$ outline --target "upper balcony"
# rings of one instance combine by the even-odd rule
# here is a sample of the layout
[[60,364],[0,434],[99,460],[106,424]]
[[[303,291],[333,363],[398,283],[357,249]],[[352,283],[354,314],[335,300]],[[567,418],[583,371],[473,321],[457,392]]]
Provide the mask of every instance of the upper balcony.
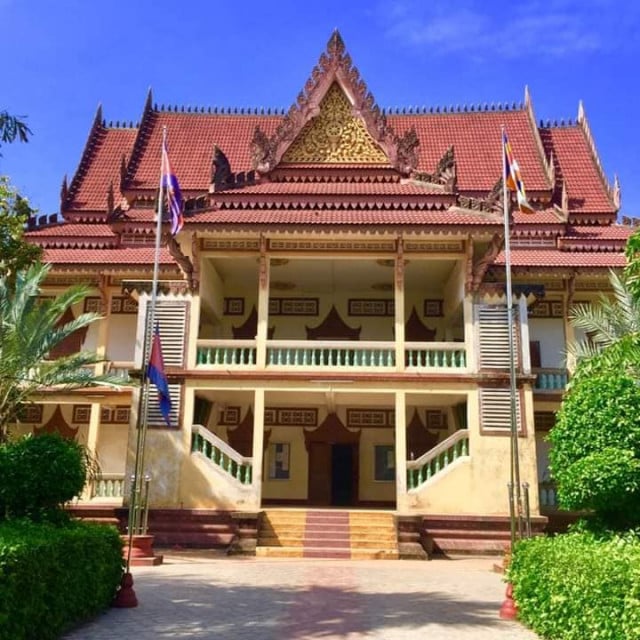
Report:
[[404,259],[400,270],[397,259],[378,259],[354,257],[339,259],[333,258],[271,258],[266,266],[255,258],[209,258],[204,266],[200,292],[201,298],[200,328],[195,351],[195,367],[199,370],[348,372],[469,373],[469,346],[465,336],[463,272],[461,260],[451,256],[437,259]]

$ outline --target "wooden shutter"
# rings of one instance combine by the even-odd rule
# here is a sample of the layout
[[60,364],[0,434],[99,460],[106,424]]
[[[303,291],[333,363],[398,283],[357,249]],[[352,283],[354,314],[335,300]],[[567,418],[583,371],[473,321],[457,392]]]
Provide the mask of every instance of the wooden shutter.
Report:
[[[188,319],[188,301],[182,300],[164,300],[160,298],[156,302],[155,322],[159,329],[164,363],[165,368],[176,367],[182,367],[184,363],[186,338],[186,330]],[[159,408],[157,391],[154,385],[150,385],[150,389],[147,413],[147,425],[152,426],[167,426]],[[170,415],[171,427],[175,428],[181,426],[179,420],[182,396],[182,385],[178,383],[169,383],[169,390],[172,406],[172,410]],[[148,336],[146,348],[149,349],[150,336]],[[147,315],[149,310],[147,305]]]
[[[486,430],[504,431],[508,432],[511,428],[511,391],[507,388],[493,389],[495,388],[480,388],[481,418],[481,429]],[[518,431],[522,424],[520,403],[521,405],[520,393],[516,391],[516,418]]]
[[[481,369],[503,369],[508,370],[510,365],[509,358],[509,336],[508,311],[505,305],[478,305],[477,310],[477,320],[479,344],[480,365]],[[517,368],[519,364],[519,354],[517,322],[517,309],[513,308],[514,323],[516,323],[514,349]]]

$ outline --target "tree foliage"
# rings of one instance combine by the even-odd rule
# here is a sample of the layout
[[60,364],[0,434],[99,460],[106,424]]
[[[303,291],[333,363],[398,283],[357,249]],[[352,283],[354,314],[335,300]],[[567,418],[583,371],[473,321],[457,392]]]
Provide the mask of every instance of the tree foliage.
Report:
[[21,404],[27,401],[35,394],[48,388],[67,390],[96,385],[120,386],[121,382],[117,377],[106,375],[96,376],[94,366],[99,360],[95,353],[82,351],[50,360],[52,350],[75,332],[89,325],[101,317],[94,313],[85,313],[66,323],[60,322],[66,311],[83,300],[92,290],[87,286],[73,286],[52,299],[39,299],[41,287],[49,271],[49,266],[37,263],[25,270],[18,271],[13,279],[6,274],[0,274],[0,439],[5,439],[8,425],[14,422]]
[[[612,369],[608,363],[596,357],[596,361],[582,364],[564,399],[549,437],[552,447],[550,452],[551,474],[558,484],[558,497],[561,507],[570,510],[593,510],[610,528],[617,529],[640,525],[640,387],[635,379],[622,368]],[[586,373],[580,370],[584,365],[587,369]]]
[[0,146],[4,143],[11,143],[15,141],[24,142],[28,142],[28,137],[33,134],[24,120],[25,116],[15,116],[10,114],[5,110],[0,110]]
[[80,494],[85,484],[90,464],[88,453],[83,446],[72,440],[66,439],[57,434],[43,434],[36,437],[30,435],[0,446],[0,476],[4,479],[0,485],[0,507],[6,517],[13,518],[25,517],[35,521],[44,520],[57,520],[64,504]]
[[29,205],[27,200],[21,197],[10,184],[8,178],[0,175],[0,274],[14,273],[20,269],[24,269],[37,260],[41,254],[41,249],[35,245],[27,243],[23,238],[25,223],[34,212]]

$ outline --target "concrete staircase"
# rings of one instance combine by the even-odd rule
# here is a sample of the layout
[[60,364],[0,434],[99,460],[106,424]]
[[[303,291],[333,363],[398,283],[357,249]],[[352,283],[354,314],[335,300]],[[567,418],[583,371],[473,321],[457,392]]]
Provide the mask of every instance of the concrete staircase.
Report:
[[259,525],[256,555],[263,557],[288,557],[362,559],[398,559],[397,533],[393,513],[380,511],[281,509],[269,509],[262,513]]

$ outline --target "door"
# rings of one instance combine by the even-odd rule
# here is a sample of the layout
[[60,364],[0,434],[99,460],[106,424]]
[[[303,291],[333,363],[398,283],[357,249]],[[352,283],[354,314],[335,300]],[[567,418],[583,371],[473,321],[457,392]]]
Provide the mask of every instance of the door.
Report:
[[354,447],[350,444],[333,444],[331,447],[331,505],[336,506],[348,506],[353,504],[354,494]]
[[332,449],[330,443],[316,442],[311,442],[308,449],[309,453],[308,500],[310,504],[318,506],[327,506],[331,504],[332,492]]

